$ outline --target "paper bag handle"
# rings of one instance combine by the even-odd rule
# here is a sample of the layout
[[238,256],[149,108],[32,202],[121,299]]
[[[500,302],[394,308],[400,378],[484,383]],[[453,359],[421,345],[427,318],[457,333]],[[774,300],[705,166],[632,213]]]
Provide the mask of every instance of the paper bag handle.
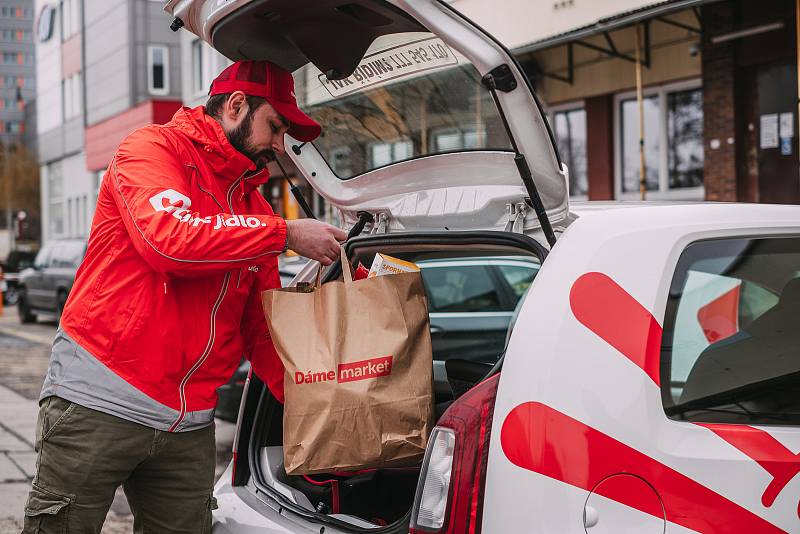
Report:
[[341,266],[342,270],[343,278],[344,282],[349,284],[353,282],[353,276],[351,266],[345,252],[344,247],[340,247]]
[[318,266],[314,282],[314,288],[317,289],[321,287],[321,276],[323,269],[323,267],[321,263]]

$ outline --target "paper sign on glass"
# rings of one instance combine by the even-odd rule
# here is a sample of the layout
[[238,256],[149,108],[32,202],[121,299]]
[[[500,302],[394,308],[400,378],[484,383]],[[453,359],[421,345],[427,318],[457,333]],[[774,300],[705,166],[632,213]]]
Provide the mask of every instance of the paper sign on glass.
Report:
[[778,123],[778,114],[768,114],[760,116],[760,148],[763,149],[777,148],[779,146]]
[[792,112],[780,113],[780,132],[779,134],[781,138],[792,138],[794,135],[794,115]]
[[375,86],[395,79],[409,77],[415,74],[457,64],[458,59],[449,47],[439,38],[429,38],[403,44],[375,52],[364,57],[352,75],[342,80],[329,80],[323,73],[318,76],[321,83],[328,91],[332,97],[340,97],[368,87]]

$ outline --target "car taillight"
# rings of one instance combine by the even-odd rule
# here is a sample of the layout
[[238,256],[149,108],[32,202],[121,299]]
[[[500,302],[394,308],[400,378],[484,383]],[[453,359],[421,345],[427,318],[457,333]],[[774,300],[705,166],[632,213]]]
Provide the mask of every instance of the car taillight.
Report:
[[411,534],[433,533],[440,534],[479,534],[481,530],[482,507],[492,419],[499,378],[499,374],[484,381],[464,394],[451,405],[438,422],[431,435],[423,464],[411,518]]

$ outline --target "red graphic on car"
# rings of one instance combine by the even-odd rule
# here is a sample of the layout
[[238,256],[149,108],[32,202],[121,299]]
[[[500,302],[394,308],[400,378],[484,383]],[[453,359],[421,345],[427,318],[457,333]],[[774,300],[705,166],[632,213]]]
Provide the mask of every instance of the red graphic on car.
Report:
[[[701,532],[783,532],[783,530],[723,496],[637,450],[569,416],[541,403],[527,402],[516,406],[504,420],[501,431],[501,446],[508,460],[520,467],[589,491],[605,478],[618,473],[635,473],[653,485],[663,501],[663,510],[640,501],[635,492],[627,492],[624,485],[600,485],[595,489],[601,495],[646,513]],[[578,321],[640,368],[656,385],[660,384],[660,350],[662,328],[649,311],[610,277],[593,271],[578,278],[570,291],[571,310]],[[764,505],[769,508],[788,483],[800,470],[800,455],[793,453],[766,432],[746,425],[702,424],[708,429],[755,461],[774,477],[761,498]],[[697,315],[707,338],[723,339],[738,331],[738,308],[739,293],[737,287],[704,306]]]
[[[725,424],[698,424],[707,428],[756,462],[772,476],[773,480],[767,487],[762,496],[762,504],[766,507],[770,507],[784,488],[800,471],[800,455],[792,452],[767,432],[753,427]],[[798,507],[798,515],[800,518],[800,501]]]
[[640,511],[699,532],[732,533],[750,532],[764,534],[785,532],[776,526],[723,496],[643,453],[561,412],[537,402],[526,402],[514,408],[504,420],[501,430],[501,445],[506,457],[515,465],[591,492],[597,483],[612,475],[625,472],[638,475],[650,483],[661,497],[663,508],[654,505],[653,500],[643,500],[642,491],[626,491],[626,485],[600,485],[595,489],[598,494]]

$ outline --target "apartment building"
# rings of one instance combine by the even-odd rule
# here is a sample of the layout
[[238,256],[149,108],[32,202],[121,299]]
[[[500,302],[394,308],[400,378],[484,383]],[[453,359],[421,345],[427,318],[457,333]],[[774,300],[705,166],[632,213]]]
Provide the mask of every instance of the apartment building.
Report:
[[33,0],[1,0],[0,5],[0,56],[2,67],[0,77],[0,141],[6,147],[21,141],[26,132],[25,105],[35,98],[35,71],[33,37]]
[[169,29],[169,19],[163,12],[163,2],[148,0],[34,0],[37,19],[36,54],[37,68],[37,127],[41,173],[42,217],[42,241],[60,237],[87,237],[89,231],[100,181],[119,143],[128,133],[145,124],[166,122],[181,105],[180,37]]

